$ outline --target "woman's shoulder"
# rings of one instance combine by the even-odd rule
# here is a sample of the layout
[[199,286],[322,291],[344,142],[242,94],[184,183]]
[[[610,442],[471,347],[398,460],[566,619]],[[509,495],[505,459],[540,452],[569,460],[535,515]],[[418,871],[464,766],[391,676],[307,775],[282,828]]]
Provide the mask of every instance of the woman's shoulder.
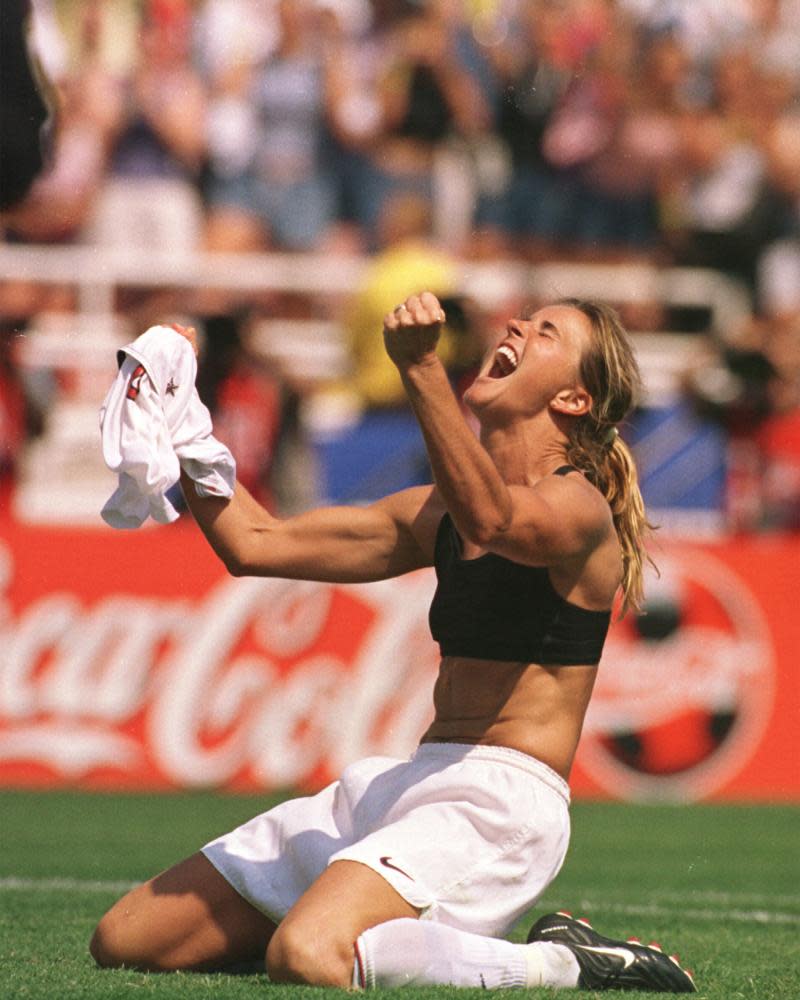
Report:
[[599,517],[604,518],[611,515],[607,499],[603,494],[578,467],[570,465],[563,465],[535,482],[532,487],[540,496],[567,502],[571,507],[573,502],[579,511],[593,519]]
[[595,610],[605,610],[611,605],[622,577],[622,553],[610,506],[605,496],[583,475],[579,473],[560,476],[548,476],[537,485],[560,520],[562,529],[572,538],[571,551],[560,560],[555,560],[549,565],[551,581],[562,597],[584,608]]

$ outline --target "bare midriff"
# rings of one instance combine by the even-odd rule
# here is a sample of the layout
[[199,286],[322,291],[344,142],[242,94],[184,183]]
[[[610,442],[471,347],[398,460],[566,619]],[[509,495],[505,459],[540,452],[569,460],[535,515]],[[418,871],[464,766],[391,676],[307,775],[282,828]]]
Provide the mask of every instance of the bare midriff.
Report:
[[434,693],[435,719],[422,738],[422,742],[446,742],[507,747],[534,757],[568,780],[597,671],[595,665],[555,666],[445,656],[441,662]]

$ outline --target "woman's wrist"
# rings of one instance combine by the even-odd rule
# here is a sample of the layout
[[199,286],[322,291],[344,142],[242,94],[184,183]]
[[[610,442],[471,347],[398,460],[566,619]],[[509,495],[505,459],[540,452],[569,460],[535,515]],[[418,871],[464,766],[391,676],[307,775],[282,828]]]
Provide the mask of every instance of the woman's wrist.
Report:
[[442,374],[446,377],[446,372],[443,364],[437,353],[433,351],[418,358],[410,359],[405,359],[395,363],[404,382],[413,386],[423,384],[431,379],[436,379]]

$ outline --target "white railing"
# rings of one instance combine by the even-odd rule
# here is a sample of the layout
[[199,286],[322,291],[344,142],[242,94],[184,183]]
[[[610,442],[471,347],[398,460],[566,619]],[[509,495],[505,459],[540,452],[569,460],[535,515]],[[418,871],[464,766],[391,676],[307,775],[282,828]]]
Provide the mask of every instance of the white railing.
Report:
[[[0,245],[0,279],[20,279],[43,283],[71,285],[79,291],[80,311],[89,314],[111,314],[114,310],[114,294],[118,288],[166,287],[213,288],[242,292],[278,291],[348,296],[359,288],[369,262],[367,258],[314,254],[310,255],[282,254],[177,253],[172,251],[107,248],[86,245],[58,246],[30,246]],[[606,299],[619,304],[655,302],[670,306],[709,308],[712,328],[722,336],[751,310],[750,300],[742,286],[716,271],[704,269],[658,268],[644,264],[613,265],[561,263],[530,264],[515,262],[463,263],[460,268],[460,291],[491,307],[527,294],[539,300],[574,295]]]
[[[325,255],[173,253],[80,246],[0,246],[0,310],[3,279],[72,286],[78,293],[79,314],[36,317],[18,346],[17,359],[27,369],[49,368],[70,370],[71,396],[57,400],[45,435],[29,446],[22,465],[16,504],[19,515],[34,521],[94,521],[112,485],[97,446],[97,406],[113,374],[116,348],[137,333],[115,312],[116,292],[123,288],[225,289],[244,295],[273,291],[318,295],[327,301],[331,312],[325,318],[307,319],[269,317],[253,327],[251,347],[268,359],[277,371],[310,387],[348,376],[349,356],[339,305],[360,288],[369,265],[368,258]],[[501,262],[460,264],[459,291],[489,311],[502,310],[528,298],[534,302],[569,296],[605,299],[618,305],[651,303],[708,310],[710,329],[723,338],[750,314],[751,302],[740,286],[715,271],[624,265]],[[675,397],[680,377],[693,361],[698,338],[685,333],[638,334],[634,339],[643,373],[647,400],[654,406]],[[308,413],[325,412],[328,422],[342,419],[336,408],[332,419],[324,397],[316,392]]]

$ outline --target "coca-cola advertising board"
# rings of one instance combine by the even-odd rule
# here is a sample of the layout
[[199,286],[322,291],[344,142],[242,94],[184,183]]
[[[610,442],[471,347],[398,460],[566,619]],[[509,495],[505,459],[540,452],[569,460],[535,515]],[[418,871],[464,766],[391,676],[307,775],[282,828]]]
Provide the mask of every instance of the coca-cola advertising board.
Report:
[[[434,586],[432,570],[377,584],[344,586],[228,576],[191,522],[127,533],[106,529],[47,528],[0,521],[0,784],[145,789],[210,786],[242,791],[319,787],[351,761],[370,754],[410,753],[429,720],[438,651],[427,630],[427,610]],[[651,579],[649,614],[613,623],[571,781],[574,795],[617,798],[799,800],[800,784],[796,742],[800,712],[800,680],[796,662],[800,641],[800,537],[765,537],[704,544],[660,543],[653,553],[661,574]]]

